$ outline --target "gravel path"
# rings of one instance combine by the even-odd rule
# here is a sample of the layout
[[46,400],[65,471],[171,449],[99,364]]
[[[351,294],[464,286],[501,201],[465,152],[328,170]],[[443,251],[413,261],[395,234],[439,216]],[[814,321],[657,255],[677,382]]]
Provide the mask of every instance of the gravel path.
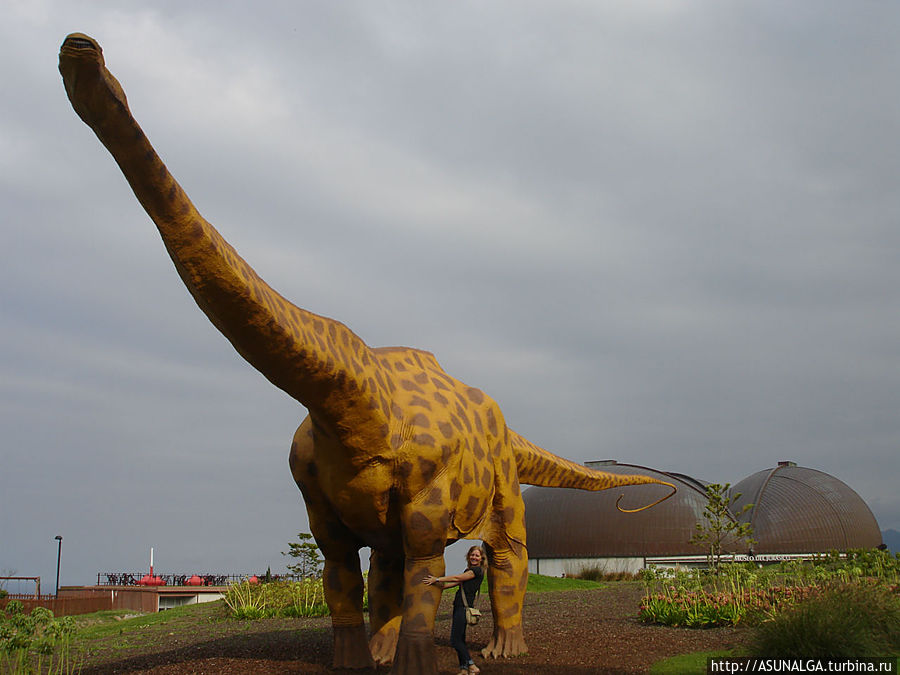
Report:
[[[677,654],[733,648],[745,642],[746,632],[736,627],[699,630],[643,625],[635,619],[642,591],[636,584],[616,584],[604,589],[528,594],[524,610],[526,639],[530,650],[526,656],[505,660],[476,660],[485,675],[615,673],[644,673],[657,660]],[[219,603],[185,625],[180,625],[181,619],[143,629],[143,635],[126,640],[106,637],[84,663],[84,675],[106,675],[114,673],[144,673],[148,675],[205,674],[271,674],[332,672],[330,619],[274,619],[250,622],[221,620],[225,613]],[[440,673],[449,675],[457,673],[455,652],[449,646],[450,593],[445,595],[438,614],[436,636]],[[479,626],[469,629],[469,644],[473,654],[487,644],[491,629],[490,613],[485,611],[486,617]],[[487,600],[479,599],[479,605],[486,610]]]

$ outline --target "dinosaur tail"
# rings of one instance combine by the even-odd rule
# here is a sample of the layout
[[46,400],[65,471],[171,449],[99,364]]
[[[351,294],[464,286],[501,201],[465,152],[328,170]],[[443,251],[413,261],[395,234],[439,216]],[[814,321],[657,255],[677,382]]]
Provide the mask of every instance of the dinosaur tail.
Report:
[[671,483],[648,476],[631,474],[619,474],[595,470],[557,456],[538,446],[509,429],[511,443],[516,463],[520,483],[538,486],[572,488],[593,491],[598,491],[616,487],[646,484],[660,484],[670,487],[672,491],[668,494],[652,503],[636,509],[622,509],[618,503],[624,495],[620,495],[615,505],[621,512],[632,513],[651,508],[675,494],[677,488]]

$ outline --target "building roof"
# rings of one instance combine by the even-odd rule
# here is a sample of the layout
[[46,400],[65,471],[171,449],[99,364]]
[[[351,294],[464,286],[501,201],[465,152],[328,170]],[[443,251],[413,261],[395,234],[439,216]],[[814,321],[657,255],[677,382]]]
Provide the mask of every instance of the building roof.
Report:
[[732,495],[742,493],[734,503],[733,510],[737,514],[746,503],[754,504],[751,509],[738,517],[741,522],[749,522],[753,528],[753,536],[758,542],[753,549],[758,553],[806,553],[876,547],[882,543],[882,537],[874,515],[859,495],[839,479],[817,470],[798,466],[792,462],[781,462],[776,466],[750,475],[732,487]]
[[[613,473],[647,475],[675,484],[678,490],[673,497],[645,511],[629,514],[618,511],[614,502],[623,493],[622,508],[629,509],[652,503],[667,493],[668,488],[658,485],[641,485],[595,492],[543,487],[528,487],[524,492],[528,553],[531,558],[583,558],[674,556],[704,554],[704,550],[689,543],[707,503],[705,488],[708,483],[680,473],[667,472],[611,461],[588,462],[589,467]],[[883,542],[875,517],[860,496],[840,480],[823,472],[782,461],[778,466],[752,474],[732,487],[731,496],[741,493],[731,510],[737,514],[745,504],[752,503],[754,507],[738,517],[738,522],[750,522],[753,528],[754,552],[761,554],[794,553],[815,553],[856,548],[874,548]],[[747,553],[747,543],[730,539],[723,543],[723,552]]]

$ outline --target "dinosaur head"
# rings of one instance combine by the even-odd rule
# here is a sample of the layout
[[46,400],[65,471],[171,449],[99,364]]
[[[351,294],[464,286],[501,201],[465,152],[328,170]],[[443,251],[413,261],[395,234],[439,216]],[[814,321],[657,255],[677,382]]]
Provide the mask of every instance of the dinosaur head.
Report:
[[59,70],[62,76],[68,97],[76,112],[82,120],[98,133],[111,111],[128,110],[127,100],[124,92],[118,81],[106,68],[101,47],[95,40],[81,33],[73,33],[66,37],[61,47],[59,57]]

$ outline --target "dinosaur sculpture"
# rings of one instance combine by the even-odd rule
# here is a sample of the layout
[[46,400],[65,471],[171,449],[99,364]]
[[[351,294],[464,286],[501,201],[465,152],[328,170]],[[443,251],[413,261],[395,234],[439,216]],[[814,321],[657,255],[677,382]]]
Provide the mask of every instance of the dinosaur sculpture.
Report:
[[[200,214],[164,165],[129,110],[123,89],[106,67],[99,44],[84,34],[70,34],[61,45],[59,67],[72,107],[114,157],[143,207],[156,225],[177,270],[196,302],[237,351],[269,380],[307,408],[309,413],[295,433],[289,457],[290,468],[307,506],[311,529],[325,559],[324,586],[333,621],[335,668],[365,668],[393,662],[393,673],[436,673],[433,631],[440,590],[420,583],[426,575],[444,575],[444,546],[462,538],[483,540],[488,553],[488,576],[495,628],[484,656],[510,656],[526,652],[521,617],[528,571],[521,483],[597,490],[659,481],[643,476],[618,475],[594,471],[550,454],[509,429],[497,404],[484,393],[447,375],[431,353],[409,348],[371,348],[343,324],[296,307],[270,288]],[[369,573],[370,637],[366,633],[362,608],[363,584],[358,553],[365,546],[372,548]]]

